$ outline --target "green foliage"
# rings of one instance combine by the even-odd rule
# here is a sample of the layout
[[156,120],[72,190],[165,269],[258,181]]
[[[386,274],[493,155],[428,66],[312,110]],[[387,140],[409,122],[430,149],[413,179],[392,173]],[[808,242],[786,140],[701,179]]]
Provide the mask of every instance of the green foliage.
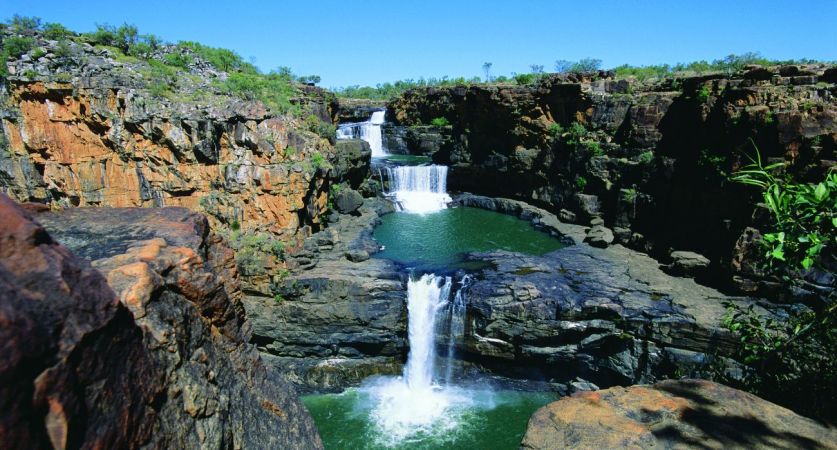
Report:
[[284,257],[285,247],[284,243],[269,233],[254,231],[241,232],[235,227],[230,226],[234,230],[229,236],[229,241],[230,245],[235,251],[235,259],[239,270],[243,275],[248,276],[257,275],[265,273],[265,266],[268,259],[274,258],[280,262]]
[[578,139],[586,133],[586,129],[583,124],[577,122],[573,122],[569,128],[569,132],[573,140],[578,141]]
[[644,152],[640,154],[637,158],[639,162],[645,164],[649,164],[653,162],[654,160],[654,152],[649,150]]
[[572,61],[564,60],[556,60],[555,63],[554,68],[557,73],[561,74],[570,72],[571,68],[572,68],[574,63]]
[[464,86],[481,83],[478,77],[467,79],[463,77],[453,78],[444,77],[440,78],[432,78],[408,79],[378,84],[374,87],[366,86],[363,87],[355,85],[341,88],[334,90],[338,97],[347,98],[362,98],[376,100],[386,100],[397,97],[412,89],[431,87],[441,87]]
[[37,72],[31,69],[28,69],[22,73],[22,76],[30,80],[34,80],[37,76]]
[[30,51],[34,47],[35,43],[34,38],[26,36],[11,36],[4,39],[2,43],[2,49],[0,49],[0,77],[4,77],[8,74],[8,70],[6,62],[10,57],[16,58]]
[[55,56],[59,58],[67,58],[73,55],[73,51],[69,39],[63,39],[58,41],[57,45],[54,51]]
[[312,85],[315,85],[321,82],[321,77],[317,75],[308,75],[306,76],[299,76],[296,80],[300,83]]
[[176,51],[171,53],[167,53],[161,58],[166,65],[186,69],[194,62],[194,58],[189,54],[185,52],[180,51]]
[[579,73],[590,72],[594,72],[600,69],[602,61],[600,59],[588,58],[584,58],[572,64],[569,70],[570,72]]
[[254,72],[232,72],[223,83],[219,85],[220,89],[225,92],[249,100],[259,100],[276,113],[298,112],[299,108],[290,101],[299,93],[290,79],[283,75],[275,72],[265,75]]
[[311,162],[315,170],[316,169],[326,169],[331,167],[330,163],[326,159],[322,154],[318,152],[314,152],[311,156]]
[[531,84],[535,82],[537,78],[535,74],[527,73],[520,74],[514,74],[513,78],[517,84],[522,86]]
[[584,144],[585,148],[591,155],[596,156],[600,156],[604,155],[604,151],[601,146],[598,142],[585,142]]
[[766,125],[770,125],[774,123],[775,121],[775,113],[772,111],[768,111],[763,117],[763,123]]
[[737,336],[739,344],[733,356],[746,363],[742,379],[720,377],[722,382],[747,390],[765,398],[791,408],[799,413],[822,418],[835,417],[837,406],[834,402],[837,386],[837,360],[833,356],[833,349],[837,347],[837,328],[835,324],[835,304],[831,305],[817,312],[807,310],[791,312],[787,317],[756,314],[752,305],[745,309],[727,302],[727,313],[723,320],[723,325]]
[[588,182],[586,178],[583,176],[577,176],[575,180],[575,184],[577,188],[581,191],[585,188]]
[[35,50],[31,52],[31,56],[33,60],[36,60],[46,55],[46,51],[40,48],[36,48]]
[[333,124],[324,122],[319,118],[313,114],[306,117],[305,122],[307,128],[321,137],[330,140],[334,140],[336,137],[336,128]]
[[551,123],[548,128],[547,131],[550,136],[555,137],[559,136],[563,131],[563,129],[560,124],[556,123]]
[[737,182],[761,188],[763,200],[773,216],[773,230],[763,236],[766,247],[766,257],[769,267],[775,271],[783,272],[809,268],[820,263],[820,257],[824,249],[834,245],[837,227],[837,173],[830,171],[822,182],[815,184],[795,183],[786,176],[774,175],[775,171],[785,165],[781,163],[764,166],[757,148],[756,155],[751,164],[738,171],[732,179]]
[[445,127],[450,125],[450,123],[446,117],[436,117],[431,120],[431,125],[435,126],[436,127]]
[[45,39],[58,41],[62,40],[67,39],[73,35],[73,33],[61,24],[55,23],[47,23],[43,28],[43,35]]
[[193,41],[181,41],[176,46],[181,49],[187,49],[194,53],[202,59],[213,65],[216,69],[228,72],[233,71],[238,71],[250,74],[257,74],[257,69],[251,64],[245,61],[242,57],[232,50],[221,48],[209,47]]
[[292,146],[287,146],[284,151],[284,155],[285,159],[288,159],[292,157],[297,153],[297,149],[296,148]]
[[37,17],[22,16],[15,14],[10,21],[9,25],[12,31],[17,34],[32,34],[41,28],[41,19]]
[[711,93],[709,87],[704,85],[699,89],[697,93],[697,97],[700,101],[705,103],[709,100]]

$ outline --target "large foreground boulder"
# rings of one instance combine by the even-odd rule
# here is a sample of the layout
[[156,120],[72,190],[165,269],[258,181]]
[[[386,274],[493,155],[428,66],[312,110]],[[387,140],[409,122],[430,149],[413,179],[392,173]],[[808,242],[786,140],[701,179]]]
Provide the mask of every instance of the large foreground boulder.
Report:
[[[296,398],[294,391],[264,366],[249,341],[249,323],[245,319],[231,250],[210,232],[205,218],[184,209],[73,209],[58,213],[30,213],[0,194],[0,438],[3,448],[322,448],[310,416]],[[57,241],[64,242],[93,263],[78,258]]]
[[595,392],[583,392],[552,403],[538,410],[531,418],[520,449],[615,449],[620,448],[643,449],[833,449],[837,448],[837,431],[748,393],[704,380],[669,380],[652,385],[639,385],[626,388],[617,387]]

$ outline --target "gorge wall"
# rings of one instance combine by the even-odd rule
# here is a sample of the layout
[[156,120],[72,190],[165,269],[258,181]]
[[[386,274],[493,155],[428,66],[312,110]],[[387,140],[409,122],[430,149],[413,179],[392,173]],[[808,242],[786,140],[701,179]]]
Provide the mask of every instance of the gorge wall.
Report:
[[[237,223],[244,228],[256,228],[272,232],[286,240],[302,232],[302,237],[320,226],[320,217],[326,210],[328,165],[335,155],[330,136],[323,137],[310,129],[331,124],[335,110],[334,97],[312,87],[301,86],[293,100],[303,114],[288,114],[269,109],[262,102],[224,93],[221,83],[230,76],[190,53],[193,63],[178,74],[176,80],[158,74],[159,61],[148,62],[121,54],[119,50],[72,40],[59,42],[36,35],[36,49],[8,62],[9,75],[0,89],[0,190],[18,201],[34,201],[55,207],[78,206],[181,206],[208,213],[213,225]],[[168,52],[186,51],[167,47],[158,57],[163,61]]]
[[[526,200],[559,214],[562,220],[587,225],[592,218],[601,217],[617,242],[648,252],[667,264],[673,250],[693,250],[710,259],[710,272],[703,274],[717,285],[750,294],[777,296],[777,284],[763,279],[758,267],[752,262],[753,243],[768,218],[756,205],[760,199],[755,192],[728,180],[728,175],[748,162],[757,146],[765,160],[789,160],[791,175],[802,181],[818,180],[834,164],[837,139],[837,68],[821,66],[749,67],[738,73],[642,81],[614,78],[612,73],[552,75],[531,86],[489,86],[479,85],[411,90],[388,104],[388,119],[394,123],[384,137],[391,147],[402,146],[398,151],[432,155],[435,162],[451,165],[450,189]],[[812,272],[797,297],[803,298],[834,289],[833,277]]]

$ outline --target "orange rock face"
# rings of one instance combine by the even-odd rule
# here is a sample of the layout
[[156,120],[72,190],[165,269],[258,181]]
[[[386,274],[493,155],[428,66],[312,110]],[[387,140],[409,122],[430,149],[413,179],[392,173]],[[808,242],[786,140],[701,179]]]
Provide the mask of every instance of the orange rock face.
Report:
[[17,112],[1,120],[7,142],[14,181],[3,190],[17,200],[44,202],[54,207],[73,206],[181,206],[208,213],[214,225],[236,221],[244,228],[260,228],[288,237],[307,230],[306,225],[316,224],[326,205],[323,173],[309,164],[311,154],[318,152],[328,158],[333,150],[329,142],[306,131],[300,131],[292,118],[269,117],[264,109],[239,105],[178,105],[127,89],[87,89],[65,84],[21,83],[10,87],[10,103]]
[[704,380],[669,380],[652,385],[641,385],[625,388],[617,387],[595,392],[583,392],[552,403],[540,409],[531,418],[520,449],[622,449],[726,449],[730,448],[747,449],[791,449],[800,448],[837,449],[837,432],[814,421],[748,393]]

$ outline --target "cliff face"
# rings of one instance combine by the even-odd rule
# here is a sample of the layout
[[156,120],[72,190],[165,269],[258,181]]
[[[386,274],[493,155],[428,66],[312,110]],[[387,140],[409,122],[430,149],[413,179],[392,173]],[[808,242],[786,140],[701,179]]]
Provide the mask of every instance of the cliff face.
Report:
[[[175,80],[164,77],[162,82],[149,78],[156,67],[109,49],[71,41],[61,44],[38,37],[38,49],[8,63],[10,74],[0,96],[0,123],[0,190],[20,201],[34,201],[56,206],[180,206],[207,212],[214,224],[238,222],[243,228],[260,228],[288,237],[318,228],[327,200],[326,176],[328,163],[335,155],[330,141],[309,130],[330,125],[335,106],[333,98],[314,88],[304,87],[295,101],[308,116],[304,121],[299,114],[278,114],[257,101],[247,101],[221,91],[218,87],[229,75],[198,61]],[[69,45],[72,56],[58,56],[62,45]]]
[[[151,209],[118,209],[76,208],[57,213],[27,213],[4,196],[0,197],[0,321],[8,325],[0,329],[5,345],[0,355],[0,401],[4,406],[0,421],[0,439],[10,448],[105,448],[321,448],[321,443],[310,418],[291,388],[263,365],[254,347],[249,344],[250,326],[244,315],[232,252],[209,228],[205,218],[181,208]],[[54,240],[53,236],[93,263],[77,258]]]
[[[587,224],[591,218],[601,217],[612,230],[616,241],[654,254],[667,262],[670,250],[693,250],[708,256],[717,272],[734,275],[737,287],[745,291],[767,293],[766,286],[751,282],[760,276],[747,261],[747,249],[756,228],[764,225],[752,207],[760,201],[751,190],[729,182],[726,177],[755,153],[754,142],[764,158],[779,158],[791,161],[791,173],[803,182],[819,178],[834,163],[837,138],[837,69],[820,66],[785,66],[766,68],[750,68],[737,74],[647,81],[615,80],[609,72],[588,76],[552,76],[531,87],[481,86],[412,90],[388,104],[388,118],[398,126],[410,153],[432,154],[435,161],[451,165],[449,188],[534,202],[561,215],[562,220]],[[438,127],[428,126],[434,118],[446,118],[450,126]]]

